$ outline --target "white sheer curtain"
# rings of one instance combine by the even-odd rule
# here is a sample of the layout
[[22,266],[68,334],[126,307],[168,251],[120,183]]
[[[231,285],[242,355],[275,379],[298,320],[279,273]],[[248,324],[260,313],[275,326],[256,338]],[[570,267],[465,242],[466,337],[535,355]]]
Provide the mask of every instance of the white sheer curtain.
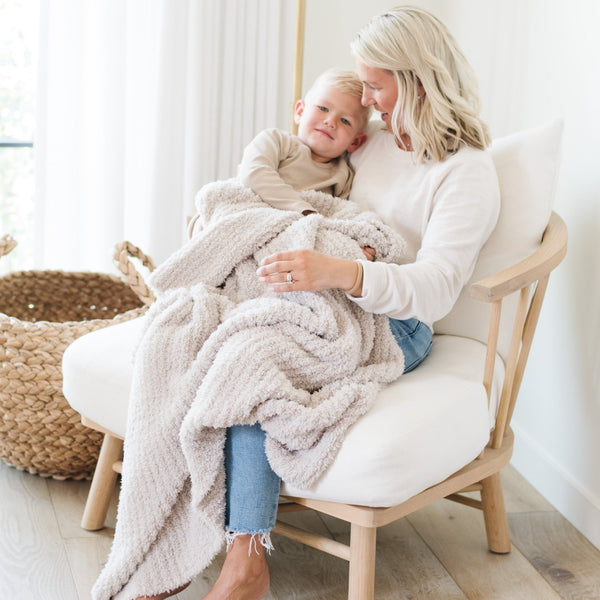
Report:
[[36,139],[36,266],[45,268],[109,270],[113,244],[128,238],[160,263],[185,240],[185,217],[193,211],[193,194],[206,182],[233,176],[244,146],[262,127],[288,127],[291,99],[294,3],[275,0],[46,0],[42,3],[38,124]]

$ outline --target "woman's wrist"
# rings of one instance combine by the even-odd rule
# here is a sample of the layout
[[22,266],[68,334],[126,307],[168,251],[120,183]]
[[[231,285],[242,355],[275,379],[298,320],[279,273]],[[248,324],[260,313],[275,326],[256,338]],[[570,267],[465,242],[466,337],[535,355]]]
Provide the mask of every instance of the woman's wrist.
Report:
[[351,288],[345,290],[347,294],[355,297],[359,297],[362,295],[363,273],[363,266],[361,262],[357,260],[358,261],[353,261],[356,269],[355,279]]

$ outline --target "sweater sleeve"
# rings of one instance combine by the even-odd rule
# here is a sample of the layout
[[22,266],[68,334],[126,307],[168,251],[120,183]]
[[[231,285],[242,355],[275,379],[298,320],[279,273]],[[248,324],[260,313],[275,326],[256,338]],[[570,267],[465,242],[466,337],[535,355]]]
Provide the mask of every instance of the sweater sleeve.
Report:
[[242,160],[238,168],[238,176],[242,184],[250,188],[268,204],[276,208],[301,212],[305,210],[314,210],[312,206],[301,198],[300,192],[296,190],[290,185],[284,182],[278,172],[281,161],[288,157],[294,150],[291,136],[282,131],[275,129],[267,129],[258,134],[246,148],[243,154]]
[[340,176],[340,181],[334,185],[333,195],[344,199],[348,199],[351,191],[354,174],[350,166],[346,163],[344,157],[339,158],[340,164],[339,168]]
[[397,319],[417,318],[430,326],[449,312],[456,301],[461,290],[471,276],[480,250],[494,228],[499,212],[499,192],[497,178],[493,164],[491,160],[474,162],[465,161],[448,169],[439,182],[433,195],[430,212],[421,244],[414,262],[401,265],[363,261],[363,297],[352,299],[369,312],[384,314]]

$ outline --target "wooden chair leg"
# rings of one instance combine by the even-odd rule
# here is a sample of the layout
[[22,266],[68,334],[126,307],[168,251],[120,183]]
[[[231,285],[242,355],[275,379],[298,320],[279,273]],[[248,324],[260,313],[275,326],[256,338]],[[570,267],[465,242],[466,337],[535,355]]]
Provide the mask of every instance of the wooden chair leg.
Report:
[[113,491],[116,483],[117,473],[113,468],[114,463],[120,460],[123,447],[123,440],[105,433],[96,469],[93,476],[80,527],[92,531],[103,528]]
[[481,481],[482,487],[481,495],[482,499],[484,518],[489,549],[493,552],[503,554],[510,552],[511,548],[510,536],[499,473],[496,473]]
[[376,527],[364,527],[351,523],[350,555],[349,576],[349,587],[348,600],[374,600],[375,565],[376,545]]

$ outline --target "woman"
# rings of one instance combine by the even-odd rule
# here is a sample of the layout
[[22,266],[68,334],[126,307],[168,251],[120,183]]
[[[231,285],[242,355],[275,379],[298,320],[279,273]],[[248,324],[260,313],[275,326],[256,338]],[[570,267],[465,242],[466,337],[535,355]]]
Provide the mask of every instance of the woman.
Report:
[[[395,265],[372,261],[373,251],[365,250],[365,260],[353,261],[339,259],[304,250],[276,254],[266,258],[257,273],[275,292],[343,288],[364,310],[390,316],[390,327],[404,353],[406,370],[414,369],[427,355],[431,347],[433,323],[449,312],[473,270],[477,255],[495,225],[499,209],[498,183],[490,155],[483,151],[489,143],[489,133],[479,117],[480,106],[476,84],[471,68],[443,24],[427,12],[416,8],[400,7],[374,18],[358,35],[351,46],[363,86],[363,104],[378,110],[385,126],[372,127],[367,144],[351,156],[356,173],[351,199],[376,212],[403,235],[409,245],[411,264]],[[264,450],[264,434],[259,426],[230,428],[226,448],[227,480],[227,528],[231,531],[229,548],[219,579],[204,600],[259,600],[269,589],[269,575],[264,549],[270,547],[269,531],[274,527],[279,480],[269,466]],[[168,598],[175,591],[152,598]]]

